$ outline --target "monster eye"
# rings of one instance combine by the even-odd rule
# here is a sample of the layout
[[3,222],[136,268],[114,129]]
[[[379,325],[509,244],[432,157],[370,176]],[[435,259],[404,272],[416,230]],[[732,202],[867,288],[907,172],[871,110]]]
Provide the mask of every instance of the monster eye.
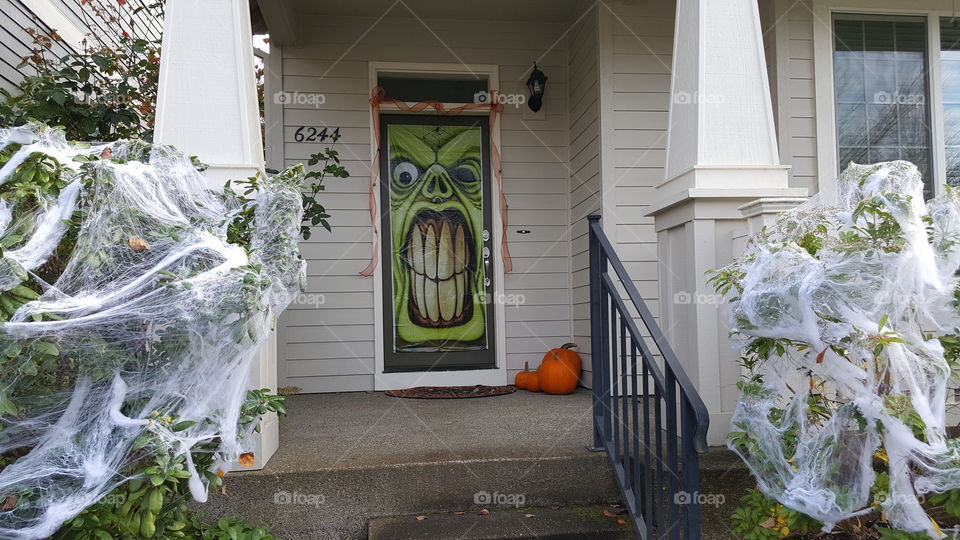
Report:
[[393,171],[393,177],[400,185],[405,186],[409,185],[419,179],[420,175],[420,171],[418,167],[412,163],[405,161],[403,161],[396,164]]
[[454,170],[452,175],[458,182],[465,183],[472,183],[476,181],[476,176],[473,170],[465,167],[461,167]]
[[462,184],[471,184],[477,182],[480,178],[480,165],[479,161],[472,159],[466,159],[459,162],[456,166],[451,168],[449,172],[452,177]]

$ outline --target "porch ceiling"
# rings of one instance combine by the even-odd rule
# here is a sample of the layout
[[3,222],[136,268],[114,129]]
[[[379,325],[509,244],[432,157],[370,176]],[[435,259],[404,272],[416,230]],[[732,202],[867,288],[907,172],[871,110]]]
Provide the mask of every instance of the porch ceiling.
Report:
[[522,20],[552,22],[563,22],[589,7],[592,2],[584,0],[488,0],[481,2],[474,0],[445,0],[441,2],[434,0],[365,0],[359,2],[355,0],[286,0],[297,12],[306,14],[362,16],[379,17],[389,11],[388,16],[405,17],[412,17],[411,12],[422,18],[482,19],[487,20]]
[[388,17],[435,19],[472,19],[504,21],[567,22],[574,20],[592,5],[589,0],[489,0],[479,4],[476,0],[445,0],[441,3],[434,0],[250,0],[254,33],[270,33],[272,42],[281,45],[296,45],[305,20],[310,20],[310,16],[327,16]]

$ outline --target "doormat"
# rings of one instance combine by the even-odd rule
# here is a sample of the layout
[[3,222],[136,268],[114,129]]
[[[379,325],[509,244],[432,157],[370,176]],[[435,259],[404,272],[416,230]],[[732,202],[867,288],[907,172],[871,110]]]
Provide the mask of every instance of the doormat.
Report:
[[486,397],[509,394],[517,389],[513,386],[498,386],[476,385],[474,386],[424,386],[398,390],[384,391],[387,396],[416,399],[457,399]]

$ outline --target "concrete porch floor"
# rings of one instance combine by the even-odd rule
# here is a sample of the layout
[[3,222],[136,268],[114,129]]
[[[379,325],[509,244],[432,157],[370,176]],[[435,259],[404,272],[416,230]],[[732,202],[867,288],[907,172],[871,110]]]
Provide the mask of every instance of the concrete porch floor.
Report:
[[287,398],[288,415],[280,419],[280,447],[266,467],[267,471],[288,472],[321,469],[489,459],[566,457],[590,454],[585,448],[592,443],[591,395],[588,390],[581,389],[571,395],[556,396],[519,390],[509,395],[467,399],[401,399],[374,392],[294,395]]
[[[214,493],[202,508],[210,517],[241,516],[249,522],[267,526],[274,535],[285,539],[366,538],[369,518],[503,508],[606,504],[620,499],[605,453],[586,450],[592,439],[591,396],[587,389],[563,397],[520,391],[504,396],[451,400],[398,399],[374,392],[298,395],[287,398],[288,414],[280,419],[280,448],[263,470],[230,473],[226,479],[226,494]],[[514,498],[484,504],[476,500],[479,493],[498,494]]]

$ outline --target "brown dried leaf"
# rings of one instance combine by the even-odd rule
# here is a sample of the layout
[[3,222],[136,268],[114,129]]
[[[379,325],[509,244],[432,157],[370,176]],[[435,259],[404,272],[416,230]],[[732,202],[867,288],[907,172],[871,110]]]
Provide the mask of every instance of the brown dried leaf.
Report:
[[485,508],[480,511],[480,515],[489,515],[489,513],[490,513],[488,509]]
[[418,515],[420,516],[416,516],[416,520],[419,521],[423,521],[428,519],[428,516],[422,515]]
[[526,518],[532,518],[537,517],[533,514],[530,514],[528,513],[523,516]]
[[623,519],[618,519],[617,522],[620,525],[626,525],[627,523],[627,521]]
[[139,237],[131,237],[128,242],[129,247],[136,252],[140,252],[151,249],[152,246],[145,240]]
[[18,500],[18,496],[14,494],[10,494],[5,497],[3,503],[2,510],[7,511],[13,509],[17,504]]
[[617,517],[617,513],[611,510],[607,509],[606,509],[604,510],[603,511],[603,515],[606,517],[613,518]]
[[451,514],[455,515],[463,515],[466,513],[463,511],[456,511]]
[[818,354],[816,358],[816,363],[819,364],[823,362],[827,348],[826,348]]
[[240,455],[238,461],[242,466],[251,467],[253,466],[255,461],[253,452],[248,452]]
[[776,520],[774,517],[770,517],[765,521],[759,524],[759,526],[765,529],[772,529],[776,527]]

